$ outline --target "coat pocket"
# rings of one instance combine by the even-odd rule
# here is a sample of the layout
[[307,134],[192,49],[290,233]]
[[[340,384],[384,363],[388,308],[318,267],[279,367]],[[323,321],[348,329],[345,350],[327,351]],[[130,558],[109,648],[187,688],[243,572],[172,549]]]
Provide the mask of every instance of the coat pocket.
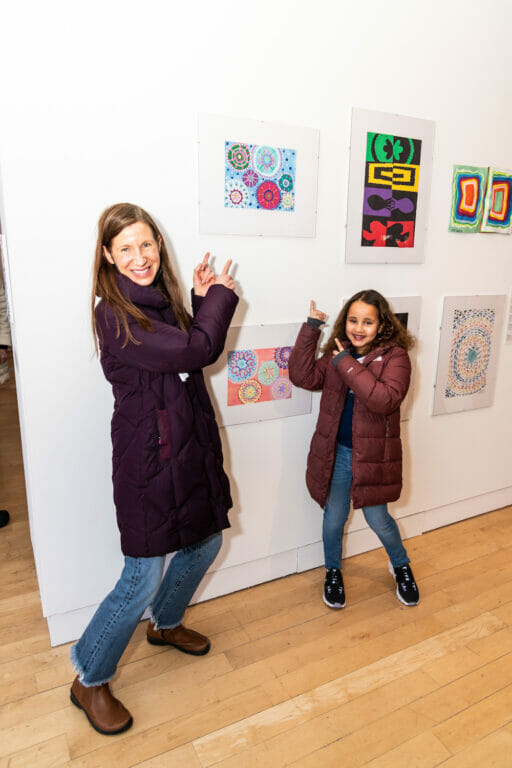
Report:
[[158,429],[158,440],[160,460],[165,461],[171,459],[171,443],[169,422],[166,410],[157,410],[156,412]]

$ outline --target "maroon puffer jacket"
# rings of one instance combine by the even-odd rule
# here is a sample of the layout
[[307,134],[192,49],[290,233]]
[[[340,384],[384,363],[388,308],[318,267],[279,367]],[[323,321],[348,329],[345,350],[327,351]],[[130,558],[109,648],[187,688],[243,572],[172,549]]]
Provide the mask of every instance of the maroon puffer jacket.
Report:
[[353,436],[353,478],[351,493],[354,509],[394,501],[399,498],[402,486],[402,453],[400,435],[400,405],[409,387],[411,367],[408,353],[402,348],[392,343],[369,352],[361,363],[350,356],[343,356],[334,369],[331,353],[314,360],[320,332],[304,323],[300,331],[289,361],[289,376],[294,385],[313,391],[322,390],[318,421],[311,443],[307,464],[306,483],[311,496],[324,508],[327,499],[337,448],[337,433],[348,389],[354,391]]
[[[221,285],[212,285],[205,298],[193,296],[194,318],[188,332],[181,331],[169,302],[158,289],[138,285],[123,275],[117,275],[119,289],[150,318],[155,332],[144,331],[134,320],[130,323],[131,333],[141,344],[129,343],[123,348],[124,330],[116,339],[116,321],[110,308],[103,300],[99,302],[95,311],[99,334],[102,366],[107,380],[111,383],[115,400],[111,429],[113,449],[113,475],[114,497],[123,553],[134,558],[162,555],[193,544],[229,526],[227,511],[232,506],[228,478],[224,472],[221,444],[214,413],[205,385],[201,369],[215,361],[223,349],[226,334],[238,300],[233,291]],[[178,373],[190,373],[189,379],[184,383]]]

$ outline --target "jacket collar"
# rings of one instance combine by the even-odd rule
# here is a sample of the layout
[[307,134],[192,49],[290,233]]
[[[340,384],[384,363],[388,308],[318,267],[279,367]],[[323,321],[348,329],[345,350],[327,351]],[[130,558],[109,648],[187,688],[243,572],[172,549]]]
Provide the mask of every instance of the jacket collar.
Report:
[[[389,342],[370,351],[364,357],[364,363],[365,365],[370,362],[377,357],[381,356],[386,353],[397,345],[393,342]],[[344,349],[351,349],[350,341],[343,341],[342,345]]]
[[156,287],[148,286],[141,286],[134,282],[124,275],[117,273],[116,278],[118,287],[123,296],[137,306],[154,307],[160,309],[169,306],[169,301]]

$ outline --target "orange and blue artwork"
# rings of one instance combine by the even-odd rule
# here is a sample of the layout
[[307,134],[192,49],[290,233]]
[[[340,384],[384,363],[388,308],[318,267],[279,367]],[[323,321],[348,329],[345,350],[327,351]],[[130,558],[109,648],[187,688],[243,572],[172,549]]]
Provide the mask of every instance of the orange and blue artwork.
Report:
[[290,399],[292,395],[292,386],[288,372],[288,364],[291,352],[291,346],[256,349],[241,349],[228,352],[227,377],[228,375],[227,402],[228,406],[253,404],[268,401]]
[[488,168],[465,165],[454,165],[452,183],[452,205],[449,226],[449,231],[474,233],[479,231],[482,222],[483,210],[483,203],[486,191]]
[[241,209],[293,211],[295,206],[296,182],[296,150],[265,145],[256,145],[235,141],[225,141],[225,168],[224,207]]
[[414,247],[415,229],[421,156],[421,140],[417,139],[367,131],[361,246],[410,248]]
[[512,229],[512,200],[511,196],[512,178],[512,171],[499,170],[495,168],[490,168],[483,207],[482,223],[480,229],[481,232],[492,232],[504,234],[510,234]]

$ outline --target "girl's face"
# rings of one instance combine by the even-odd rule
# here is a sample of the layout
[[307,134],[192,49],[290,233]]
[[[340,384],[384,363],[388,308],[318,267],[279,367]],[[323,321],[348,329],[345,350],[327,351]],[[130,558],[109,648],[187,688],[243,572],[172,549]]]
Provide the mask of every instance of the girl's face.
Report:
[[112,241],[110,252],[104,245],[103,252],[106,259],[117,267],[120,273],[124,275],[134,282],[142,286],[151,285],[158,271],[160,264],[160,249],[161,239],[156,241],[151,227],[143,222],[137,222],[124,228]]
[[346,335],[354,348],[361,354],[365,354],[380,330],[381,326],[377,308],[358,299],[350,305],[348,312],[346,322]]

